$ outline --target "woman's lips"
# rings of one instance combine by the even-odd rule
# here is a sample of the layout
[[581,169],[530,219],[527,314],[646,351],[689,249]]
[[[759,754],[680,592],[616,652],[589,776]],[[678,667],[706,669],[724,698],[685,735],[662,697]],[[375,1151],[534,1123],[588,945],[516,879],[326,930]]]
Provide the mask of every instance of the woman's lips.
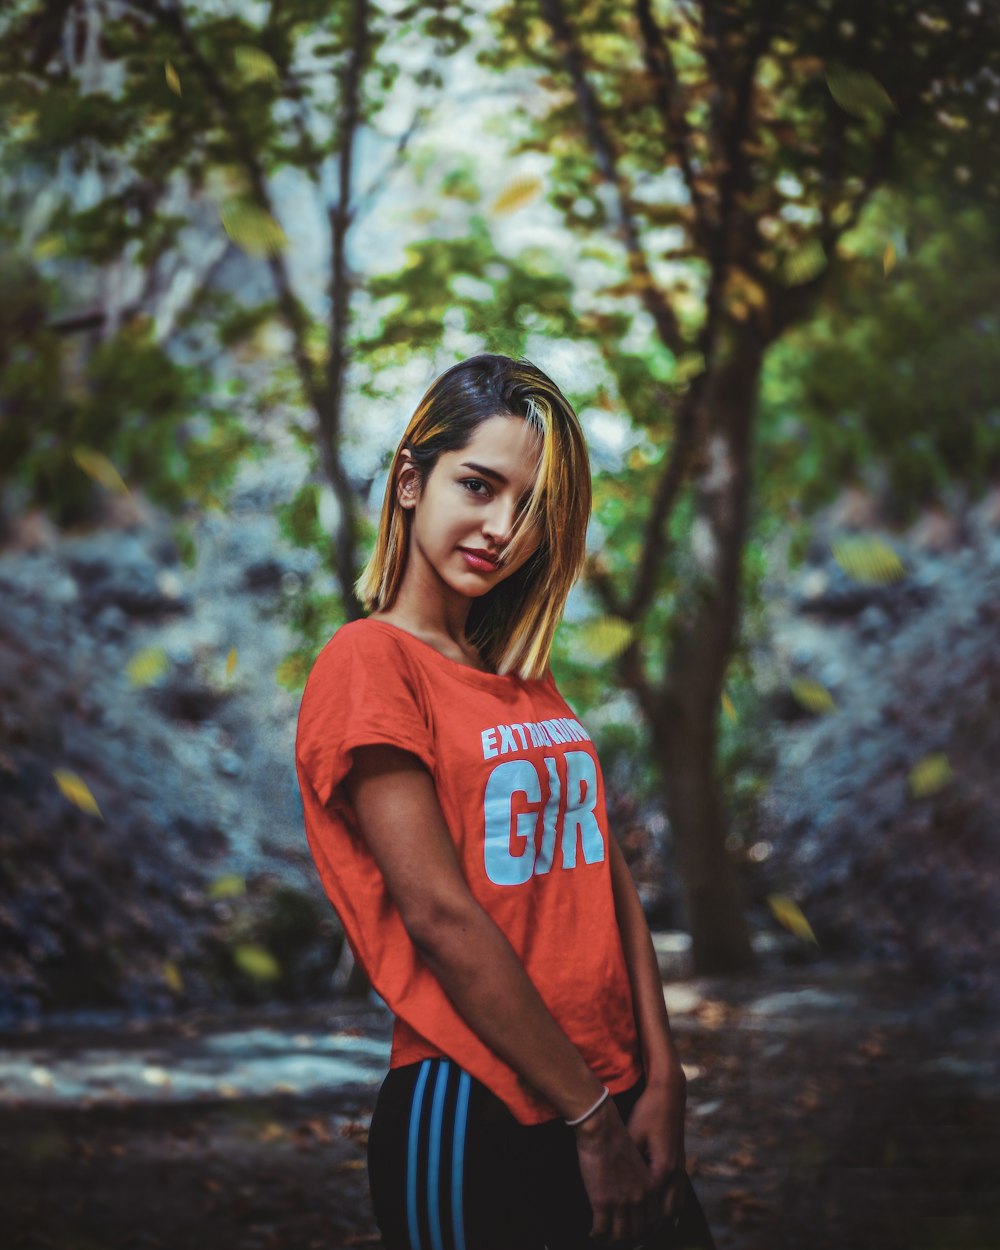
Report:
[[497,566],[496,562],[478,556],[468,550],[469,549],[459,548],[470,567],[478,571],[485,572],[492,572],[496,571]]

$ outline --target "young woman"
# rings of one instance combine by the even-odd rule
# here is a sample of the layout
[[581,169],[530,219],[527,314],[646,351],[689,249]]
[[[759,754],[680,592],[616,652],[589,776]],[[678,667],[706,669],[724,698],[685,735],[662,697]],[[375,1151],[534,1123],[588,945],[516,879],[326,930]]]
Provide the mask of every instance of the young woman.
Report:
[[582,569],[592,490],[585,440],[575,412],[555,384],[530,362],[486,353],[455,364],[431,385],[410,421],[391,465],[375,548],[356,587],[371,615],[342,625],[319,653],[303,693],[296,742],[296,764],[310,849],[356,959],[395,1016],[390,1069],[379,1091],[368,1142],[369,1181],[375,1215],[387,1250],[582,1250],[600,1241],[656,1248],[683,1244],[691,1248],[713,1244],[684,1168],[685,1079],[672,1038],[650,934],[627,866],[608,826],[601,769],[589,733],[557,691],[549,664],[550,647],[569,592]]

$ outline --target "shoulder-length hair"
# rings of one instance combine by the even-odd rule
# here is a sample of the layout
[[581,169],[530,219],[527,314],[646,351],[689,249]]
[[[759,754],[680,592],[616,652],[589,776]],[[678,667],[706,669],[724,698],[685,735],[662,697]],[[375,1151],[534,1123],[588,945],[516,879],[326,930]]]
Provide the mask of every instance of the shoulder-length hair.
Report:
[[497,674],[515,673],[524,680],[543,677],[548,667],[551,645],[570,590],[582,572],[586,556],[585,541],[592,503],[590,466],[585,437],[575,411],[555,383],[528,359],[483,353],[454,364],[431,384],[412,415],[391,463],[374,549],[354,588],[367,611],[389,609],[402,581],[408,549],[411,513],[397,502],[397,480],[403,463],[402,450],[408,448],[421,476],[421,489],[441,454],[465,448],[479,425],[491,417],[503,415],[523,417],[541,437],[540,460],[529,501],[519,516],[501,558],[515,559],[533,524],[541,525],[542,538],[536,551],[516,572],[471,604],[465,632],[484,660]]

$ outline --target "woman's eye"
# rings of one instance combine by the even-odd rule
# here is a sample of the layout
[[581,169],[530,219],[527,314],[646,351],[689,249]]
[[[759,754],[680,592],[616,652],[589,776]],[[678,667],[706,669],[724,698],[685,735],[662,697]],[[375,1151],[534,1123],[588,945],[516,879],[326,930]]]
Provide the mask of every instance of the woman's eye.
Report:
[[484,494],[482,491],[472,490],[470,488],[474,486],[480,486],[485,487],[488,485],[480,479],[462,479],[462,485],[471,491],[469,492],[478,495]]

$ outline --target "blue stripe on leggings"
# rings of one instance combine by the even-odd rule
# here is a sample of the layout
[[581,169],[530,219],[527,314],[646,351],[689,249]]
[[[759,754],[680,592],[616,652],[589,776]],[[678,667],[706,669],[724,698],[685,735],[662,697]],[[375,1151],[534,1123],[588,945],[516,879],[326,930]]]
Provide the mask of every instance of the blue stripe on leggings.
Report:
[[409,1237],[412,1250],[422,1250],[417,1215],[417,1180],[418,1136],[424,1089],[426,1085],[431,1061],[426,1058],[421,1065],[412,1099],[408,1136],[407,1171],[407,1214]]
[[455,1250],[466,1250],[464,1231],[463,1188],[464,1146],[471,1080],[468,1072],[462,1071],[460,1076],[455,1116],[452,1163],[452,1213],[453,1233]]
[[428,1191],[430,1236],[433,1250],[444,1250],[440,1213],[439,1184],[442,1129],[444,1102],[450,1071],[450,1061],[446,1059],[439,1059],[438,1074],[435,1086],[432,1107],[430,1137],[430,1150],[428,1172]]

